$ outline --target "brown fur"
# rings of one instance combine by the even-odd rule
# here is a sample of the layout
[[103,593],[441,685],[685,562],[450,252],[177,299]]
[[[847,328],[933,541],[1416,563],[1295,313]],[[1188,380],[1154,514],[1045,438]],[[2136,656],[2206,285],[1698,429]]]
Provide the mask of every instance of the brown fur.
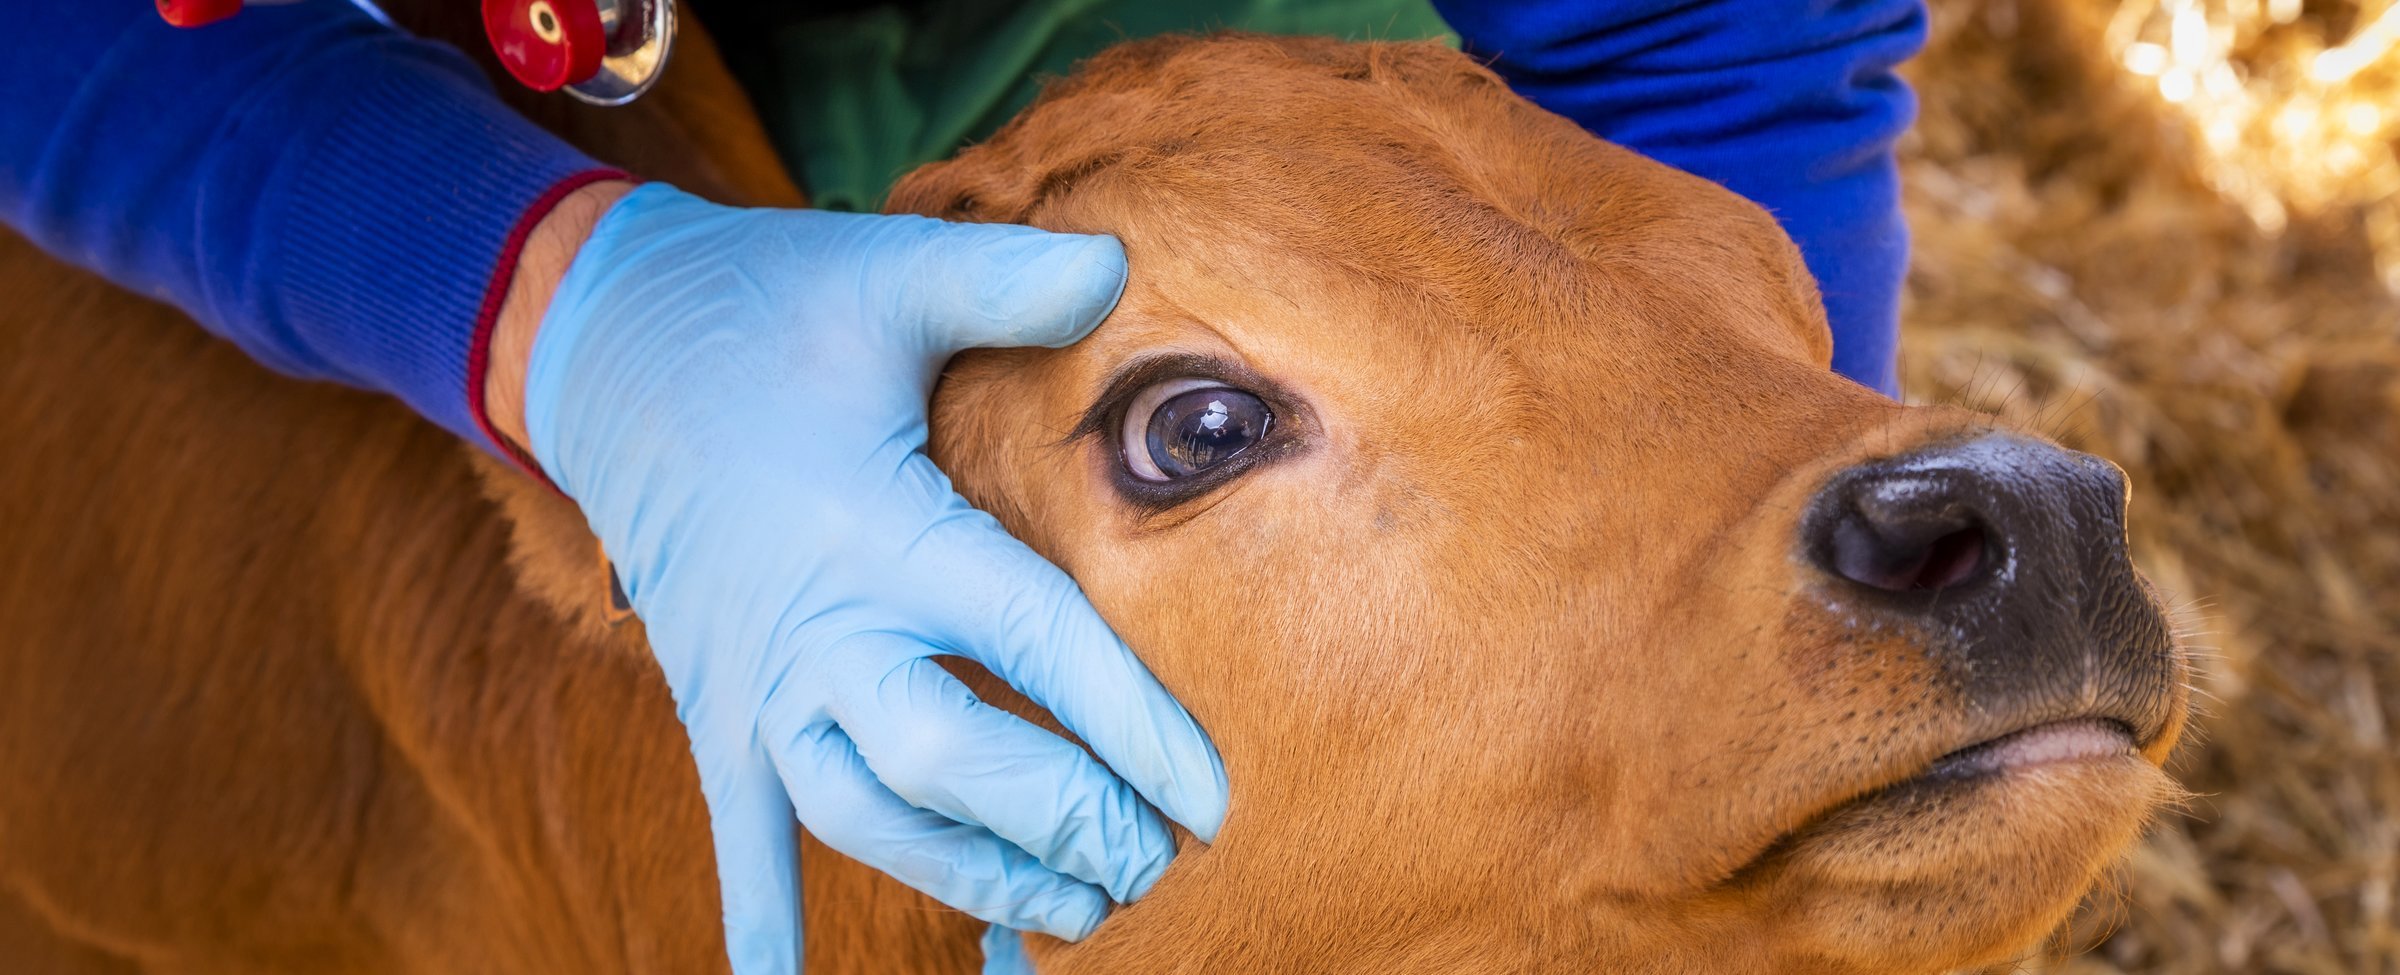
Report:
[[[1103,55],[988,144],[913,175],[895,194],[899,209],[1120,235],[1136,270],[1120,311],[1080,346],[962,356],[937,396],[934,452],[965,492],[1071,573],[1218,741],[1235,785],[1231,819],[1214,847],[1190,846],[1155,892],[1081,945],[1036,944],[1043,972],[1932,972],[1998,960],[2040,938],[2132,836],[2166,786],[2151,766],[2062,770],[1936,817],[1880,804],[1827,813],[1960,745],[1961,718],[1905,633],[1863,634],[1819,605],[1790,544],[1797,511],[1827,472],[1973,426],[1963,413],[1897,407],[1826,373],[1829,340],[1797,254],[1763,213],[1716,188],[1604,145],[1514,98],[1479,66],[1437,47],[1230,38],[1139,42]],[[682,971],[721,967],[705,826],[688,758],[636,626],[603,626],[590,537],[567,504],[371,396],[272,379],[167,311],[58,267],[9,239],[0,272],[9,294],[0,419],[23,466],[0,493],[0,627],[17,639],[0,667],[0,953],[60,971]],[[1164,350],[1226,359],[1281,389],[1292,450],[1194,504],[1146,513],[1116,495],[1107,438],[1067,437],[1114,368]],[[973,972],[977,925],[813,845],[806,850],[810,974]],[[742,201],[789,202],[750,125],[696,126],[673,109],[568,123],[589,145],[650,153],[647,173]],[[693,46],[654,105],[731,104],[736,98]]]

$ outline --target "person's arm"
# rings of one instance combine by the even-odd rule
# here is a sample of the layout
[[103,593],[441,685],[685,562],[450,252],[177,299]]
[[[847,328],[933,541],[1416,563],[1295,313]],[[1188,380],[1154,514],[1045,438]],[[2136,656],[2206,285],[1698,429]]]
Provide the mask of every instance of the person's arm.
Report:
[[1435,0],[1470,52],[1486,58],[1518,93],[1612,141],[1726,186],[1770,209],[1797,242],[1820,287],[1835,336],[1835,370],[1887,394],[1896,394],[1897,309],[1909,251],[1892,146],[1914,117],[1914,96],[1893,69],[1922,46],[1927,25],[1924,0]]
[[551,207],[584,185],[622,177],[519,117],[494,97],[478,69],[455,49],[387,29],[346,2],[256,6],[222,23],[191,30],[170,27],[142,0],[23,4],[13,28],[22,42],[0,72],[0,219],[54,254],[178,307],[277,371],[387,392],[469,441],[495,448],[483,421],[485,348],[524,243]]
[[[332,0],[256,9],[196,32],[167,29],[141,0],[113,0],[97,12],[64,3],[30,7],[22,58],[0,62],[0,218],[59,255],[182,308],[272,367],[389,392],[473,442],[510,450],[575,500],[618,568],[676,701],[710,813],[730,959],[739,975],[790,975],[801,962],[796,828],[940,900],[994,923],[1078,939],[1158,880],[1177,849],[1162,812],[1208,842],[1227,815],[1226,773],[1208,738],[1093,609],[1075,583],[959,496],[924,454],[928,396],[945,361],[963,348],[1079,341],[1113,309],[1128,273],[1115,239],[898,216],[723,208],[656,183],[638,190],[502,107],[456,52],[394,33]],[[1053,713],[1091,751],[980,701],[936,662],[943,655],[975,659]]]

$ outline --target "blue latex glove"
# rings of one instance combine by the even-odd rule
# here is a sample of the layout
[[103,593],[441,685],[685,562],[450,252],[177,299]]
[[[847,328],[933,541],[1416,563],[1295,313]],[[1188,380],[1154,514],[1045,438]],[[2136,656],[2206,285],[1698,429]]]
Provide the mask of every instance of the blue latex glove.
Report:
[[[1076,342],[1113,308],[1127,271],[1116,240],[919,218],[719,207],[660,184],[632,191],[603,216],[567,272],[536,336],[525,392],[529,446],[547,473],[584,509],[645,625],[688,731],[710,812],[732,964],[740,975],[796,972],[800,955],[794,817],[827,845],[984,920],[1076,940],[1159,878],[1174,853],[1170,833],[1144,799],[1209,841],[1228,803],[1224,770],[1203,732],[1094,612],[1074,582],[965,502],[923,453],[929,395],[942,365],[961,348]],[[1050,710],[1104,759],[978,700],[930,658],[944,653],[976,660]]]

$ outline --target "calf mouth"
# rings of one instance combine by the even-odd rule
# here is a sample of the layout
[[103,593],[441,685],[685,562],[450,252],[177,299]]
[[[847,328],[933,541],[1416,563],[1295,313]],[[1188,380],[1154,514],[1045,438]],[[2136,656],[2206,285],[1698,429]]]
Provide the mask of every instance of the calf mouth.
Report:
[[2061,923],[2159,811],[2183,793],[2160,764],[2180,730],[2180,717],[2156,715],[2147,695],[2127,695],[2143,704],[2127,707],[2084,698],[2080,707],[2027,707],[1998,722],[1990,714],[1975,714],[1971,727],[1927,728],[1913,746],[1891,755],[1886,775],[1859,791],[1824,797],[1817,809],[1735,871],[1724,889],[1770,908],[1791,944],[1816,944],[1836,954],[1856,948],[1858,930],[1908,934],[1871,950],[1872,964],[1840,971],[1972,971],[2023,951]]
[[[1842,792],[1820,797],[1810,811],[1732,874],[1734,883],[1773,875],[1778,865],[1833,856],[1851,861],[1901,856],[1904,850],[1939,848],[1939,843],[1908,841],[2002,828],[2047,829],[2036,820],[2120,815],[2117,805],[2149,807],[2179,794],[2160,768],[2181,731],[2185,710],[2180,649],[2139,640],[2089,655],[2089,668],[2074,679],[2014,685],[1993,696],[1960,702],[1967,714],[1900,737],[1917,739],[1889,754],[1885,772]],[[2076,797],[2067,805],[2053,805],[2069,794]]]
[[2072,775],[2154,775],[2181,727],[2185,701],[2180,691],[2180,655],[2171,644],[2165,647],[2131,646],[2094,654],[2092,667],[2081,680],[2049,684],[2032,693],[1969,706],[1978,714],[1948,742],[1934,742],[1922,752],[1947,747],[1931,758],[1896,763],[1887,782],[1835,802],[1811,818],[1812,824],[1828,824],[1854,809],[1880,806],[1895,810],[1937,811],[1926,801],[1945,796],[1961,800],[1999,795],[1993,791],[2033,777]]
[[1718,890],[1785,891],[1781,896],[1820,897],[1833,890],[1865,890],[1887,907],[1916,903],[1929,890],[1948,891],[1909,910],[1941,910],[2005,917],[2028,908],[2022,901],[1981,902],[1990,895],[1976,884],[1998,885],[2021,897],[2037,876],[2052,880],[2052,895],[2036,899],[2069,903],[2082,896],[2086,876],[2055,883],[2059,863],[2096,862],[2113,856],[2157,809],[2183,793],[2148,755],[2135,723],[2118,717],[2087,715],[2037,721],[1903,768],[1889,782],[1832,802],[1775,839],[1721,881]]
[[2155,773],[2156,767],[2145,758],[2136,720],[2113,716],[2085,715],[2033,722],[1946,752],[1890,783],[1845,800],[1821,812],[1788,840],[1795,842],[1854,821],[1892,816],[1938,816],[1958,813],[1957,803],[1999,800],[2011,785],[2038,778],[2052,780],[2063,776],[2132,777]]
[[[2060,716],[2029,717],[1919,763],[1901,766],[1890,781],[1836,801],[1809,818],[1808,823],[1778,839],[1774,847],[1781,851],[1863,819],[1885,820],[1892,816],[1938,816],[1957,812],[1956,804],[1999,798],[2011,784],[2035,778],[2078,775],[2131,777],[2156,773],[2156,766],[2144,754],[2165,731],[2165,720],[2126,709],[2094,710]],[[2147,737],[2136,728],[2153,729]]]

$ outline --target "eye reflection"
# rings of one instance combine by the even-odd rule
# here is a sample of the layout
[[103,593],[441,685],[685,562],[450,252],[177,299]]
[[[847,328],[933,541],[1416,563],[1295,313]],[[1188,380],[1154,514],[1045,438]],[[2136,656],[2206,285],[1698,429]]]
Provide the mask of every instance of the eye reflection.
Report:
[[1126,415],[1120,450],[1128,470],[1143,481],[1169,481],[1196,475],[1219,465],[1264,439],[1272,424],[1272,413],[1258,396],[1211,380],[1186,378],[1156,384],[1135,397]]

